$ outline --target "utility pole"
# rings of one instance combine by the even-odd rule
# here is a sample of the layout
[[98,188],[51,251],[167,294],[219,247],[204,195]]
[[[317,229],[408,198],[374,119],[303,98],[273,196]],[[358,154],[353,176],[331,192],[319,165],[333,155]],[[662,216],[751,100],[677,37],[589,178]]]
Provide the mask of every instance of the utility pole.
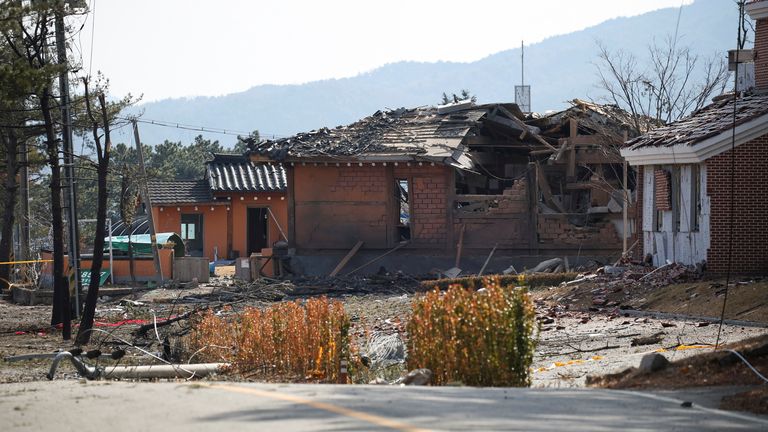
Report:
[[134,118],[132,121],[136,145],[140,171],[141,172],[140,189],[141,199],[145,206],[150,230],[150,238],[158,286],[162,283],[163,279],[162,269],[159,257],[159,253],[157,246],[156,232],[152,210],[151,200],[149,195],[147,183],[147,177],[137,122]]
[[68,249],[69,264],[74,274],[74,281],[75,317],[80,318],[80,303],[79,299],[80,293],[79,250],[78,246],[79,236],[76,202],[75,173],[72,139],[71,117],[69,91],[67,59],[65,41],[64,11],[63,6],[56,9],[55,18],[55,30],[58,64],[64,66],[59,77],[59,84],[62,124],[63,153],[65,180],[67,190],[66,199],[69,244]]
[[29,247],[30,245],[30,218],[29,197],[28,154],[28,143],[27,139],[22,139],[20,157],[20,198],[21,214],[19,242],[19,260],[26,260],[30,259]]

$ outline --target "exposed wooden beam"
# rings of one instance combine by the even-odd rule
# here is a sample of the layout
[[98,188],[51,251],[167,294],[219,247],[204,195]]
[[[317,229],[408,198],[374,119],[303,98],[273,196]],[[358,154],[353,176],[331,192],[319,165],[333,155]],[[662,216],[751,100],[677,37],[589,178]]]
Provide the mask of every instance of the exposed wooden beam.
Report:
[[343,258],[329,275],[331,277],[335,277],[344,267],[359,250],[363,246],[364,242],[360,239],[354,246]]

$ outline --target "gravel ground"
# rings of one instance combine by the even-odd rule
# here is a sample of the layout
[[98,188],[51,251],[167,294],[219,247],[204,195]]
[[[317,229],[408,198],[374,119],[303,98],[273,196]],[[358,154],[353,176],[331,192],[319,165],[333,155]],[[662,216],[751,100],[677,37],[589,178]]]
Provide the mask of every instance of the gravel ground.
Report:
[[[555,301],[543,301],[542,296],[553,297],[545,290],[533,294],[537,301],[537,311],[541,324],[540,340],[534,361],[533,387],[582,387],[587,375],[614,372],[638,365],[643,354],[664,348],[669,359],[678,359],[711,349],[707,344],[714,344],[717,336],[717,324],[705,325],[696,321],[625,317],[610,309],[595,311],[575,311]],[[0,382],[11,382],[43,380],[51,360],[40,360],[9,363],[4,360],[8,356],[37,353],[50,353],[71,348],[71,342],[62,341],[59,331],[49,328],[50,306],[21,306],[0,300]],[[240,288],[229,278],[213,278],[212,284],[189,289],[160,289],[142,293],[135,299],[143,304],[127,303],[125,298],[104,299],[97,311],[97,321],[113,323],[129,319],[139,319],[151,322],[154,314],[159,317],[173,316],[203,305],[217,305],[233,299],[235,294],[241,296],[237,308],[247,304],[258,306],[269,304],[258,287]],[[371,290],[354,284],[340,283],[328,294],[344,303],[353,323],[353,333],[361,345],[374,332],[404,334],[414,295],[412,285],[406,288],[393,282],[383,284],[379,279]],[[766,328],[725,325],[720,338],[720,342],[731,342],[766,333]],[[120,327],[101,327],[97,340],[108,340],[113,348],[118,339],[132,340],[131,332],[137,324],[127,324]],[[147,356],[134,349],[129,349],[126,362],[146,362]],[[151,331],[145,349],[154,352],[163,350]],[[659,341],[645,345],[633,346],[633,339],[655,336]],[[57,378],[76,378],[71,365],[63,368]],[[286,293],[272,287],[267,294],[279,298]],[[104,351],[110,352],[109,346],[104,345]]]

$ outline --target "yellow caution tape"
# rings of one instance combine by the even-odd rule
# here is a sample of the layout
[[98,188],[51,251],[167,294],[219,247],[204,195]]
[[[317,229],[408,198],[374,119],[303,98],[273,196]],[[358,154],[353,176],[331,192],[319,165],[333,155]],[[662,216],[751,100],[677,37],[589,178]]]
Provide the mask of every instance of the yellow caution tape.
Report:
[[564,362],[558,361],[554,362],[551,366],[547,367],[540,367],[534,370],[537,372],[543,372],[557,368],[562,367],[568,366],[572,365],[583,364],[590,361],[597,361],[602,360],[605,358],[599,355],[595,355],[585,360],[578,359],[565,361]]
[[710,348],[713,346],[709,345],[680,345],[675,348],[676,351],[680,351],[694,349],[701,349]]
[[53,262],[53,260],[27,260],[23,261],[16,261],[0,262],[0,265],[5,265],[24,264],[32,263],[45,262]]

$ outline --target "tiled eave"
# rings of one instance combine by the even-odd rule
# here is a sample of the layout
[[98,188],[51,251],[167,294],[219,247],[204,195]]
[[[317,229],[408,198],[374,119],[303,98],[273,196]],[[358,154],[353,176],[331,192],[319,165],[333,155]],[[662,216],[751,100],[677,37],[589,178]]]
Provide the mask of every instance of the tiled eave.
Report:
[[766,114],[739,125],[735,129],[735,141],[733,129],[729,129],[693,145],[681,144],[670,146],[641,147],[636,149],[622,149],[621,154],[627,161],[631,165],[684,164],[699,163],[728,150],[733,146],[738,146],[768,133],[768,114]]

